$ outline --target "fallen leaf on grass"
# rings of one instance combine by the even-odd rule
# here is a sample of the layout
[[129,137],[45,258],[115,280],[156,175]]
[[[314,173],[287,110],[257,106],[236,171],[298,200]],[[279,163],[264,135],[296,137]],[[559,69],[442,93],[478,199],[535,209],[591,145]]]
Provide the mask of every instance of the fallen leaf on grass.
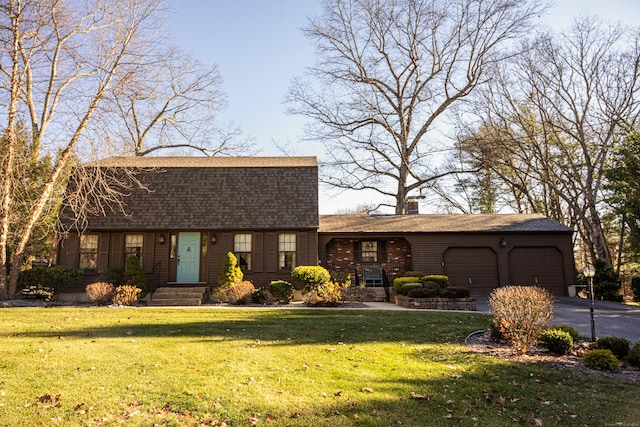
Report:
[[427,395],[420,394],[413,392],[411,392],[411,396],[413,399],[420,400],[430,400],[431,397]]
[[368,387],[363,387],[359,390],[362,392],[373,393],[373,389]]

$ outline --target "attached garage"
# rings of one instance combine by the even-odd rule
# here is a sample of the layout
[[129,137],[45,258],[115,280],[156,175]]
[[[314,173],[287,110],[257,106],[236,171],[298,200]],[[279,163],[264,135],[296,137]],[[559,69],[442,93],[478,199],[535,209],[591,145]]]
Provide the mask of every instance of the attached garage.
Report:
[[458,247],[456,248],[448,248],[444,253],[443,260],[444,274],[449,277],[449,283],[453,286],[457,286],[469,288],[472,294],[477,296],[488,295],[499,283],[497,254],[494,250],[488,247]]
[[509,254],[509,261],[511,277],[509,282],[514,285],[533,285],[545,287],[551,292],[556,295],[564,295],[564,286],[565,276],[563,254],[556,247],[515,247]]
[[[318,234],[318,252],[320,264],[332,271],[342,271],[361,276],[363,268],[373,265],[382,268],[389,284],[407,271],[418,271],[428,274],[443,274],[448,276],[450,285],[469,288],[472,296],[486,297],[497,287],[515,284],[543,286],[557,296],[568,296],[570,287],[576,283],[572,235],[572,230],[557,221],[535,214],[491,215],[436,215],[432,214],[394,215],[373,215],[349,214],[345,215],[324,215],[320,217],[320,226]],[[387,249],[377,253],[377,257],[362,258],[355,250],[359,242]]]

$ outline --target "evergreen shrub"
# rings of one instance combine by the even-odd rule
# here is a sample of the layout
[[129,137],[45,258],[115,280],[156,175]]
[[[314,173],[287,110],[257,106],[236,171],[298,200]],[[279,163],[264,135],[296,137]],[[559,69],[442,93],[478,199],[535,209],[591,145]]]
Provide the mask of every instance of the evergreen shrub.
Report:
[[275,302],[283,304],[289,304],[294,298],[294,286],[290,283],[285,281],[279,280],[281,281],[272,281],[269,286],[269,290]]
[[420,282],[424,284],[428,283],[429,282],[436,282],[440,287],[441,288],[445,288],[449,285],[448,280],[448,276],[444,275],[425,275],[420,278]]
[[628,339],[622,337],[606,336],[597,339],[596,344],[596,349],[607,349],[611,351],[618,359],[622,359],[627,356],[630,349],[630,343]]
[[408,295],[409,292],[413,290],[422,288],[422,284],[418,283],[406,283],[402,285],[397,293],[403,295]]
[[316,290],[317,291],[320,286],[327,283],[331,280],[331,275],[323,266],[299,266],[292,269],[291,275],[297,285],[306,293]]
[[414,277],[399,277],[394,279],[392,287],[395,292],[397,293],[401,293],[400,290],[401,289],[403,285],[410,283],[420,283],[420,277],[412,276]]
[[574,342],[572,336],[566,331],[559,329],[550,329],[540,334],[540,340],[545,347],[550,351],[557,354],[564,355],[569,353],[573,347]]
[[[438,296],[438,289],[430,288],[418,287],[408,291],[407,296],[411,298],[433,298]],[[403,287],[410,286],[413,284],[408,284]]]
[[447,287],[440,290],[440,297],[445,298],[466,298],[470,297],[470,290],[466,288],[458,287]]
[[550,329],[555,330],[560,330],[568,333],[571,337],[574,343],[579,340],[579,334],[577,330],[573,327],[568,325],[555,325],[550,328]]
[[640,367],[640,340],[638,340],[629,351],[626,357],[626,361],[630,364],[637,367]]
[[583,363],[588,367],[592,369],[603,371],[616,372],[619,368],[619,362],[615,355],[608,349],[596,349],[588,352],[583,358]]
[[218,275],[218,283],[223,287],[227,286],[231,286],[243,280],[244,275],[238,263],[237,257],[231,252],[228,252],[224,259],[223,264],[220,271]]
[[66,286],[73,286],[79,284],[81,277],[81,270],[59,266],[52,267],[35,267],[28,270],[21,271],[17,283],[17,290],[23,297],[44,298],[50,299],[55,295],[59,294]]

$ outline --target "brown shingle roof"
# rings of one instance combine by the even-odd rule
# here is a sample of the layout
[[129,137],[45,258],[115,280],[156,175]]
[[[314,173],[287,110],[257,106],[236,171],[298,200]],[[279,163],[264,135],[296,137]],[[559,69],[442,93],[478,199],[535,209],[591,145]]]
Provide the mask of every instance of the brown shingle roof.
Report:
[[172,168],[176,167],[191,168],[209,167],[240,168],[271,167],[317,167],[317,159],[314,157],[154,157],[111,157],[89,163],[89,166],[114,167],[161,168]]
[[431,214],[409,215],[372,215],[351,214],[347,215],[321,215],[319,233],[431,233],[454,232],[571,232],[571,229],[556,221],[537,214],[489,215],[467,215],[457,214],[447,215]]
[[317,162],[314,157],[223,157],[217,158],[195,157],[129,157],[125,158],[110,158],[89,164],[116,170],[121,167],[139,169],[137,179],[147,185],[150,191],[135,188],[125,200],[128,217],[123,216],[121,212],[107,212],[106,216],[90,217],[88,230],[159,230],[241,229],[246,230],[318,228],[318,173]]

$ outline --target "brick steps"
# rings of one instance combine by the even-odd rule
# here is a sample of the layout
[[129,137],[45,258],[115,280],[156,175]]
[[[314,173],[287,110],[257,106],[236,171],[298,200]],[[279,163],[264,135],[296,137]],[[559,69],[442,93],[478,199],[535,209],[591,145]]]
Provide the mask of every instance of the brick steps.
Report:
[[150,297],[148,301],[148,306],[198,306],[202,305],[203,299],[206,294],[207,288],[203,287],[164,287],[162,288],[158,288]]

